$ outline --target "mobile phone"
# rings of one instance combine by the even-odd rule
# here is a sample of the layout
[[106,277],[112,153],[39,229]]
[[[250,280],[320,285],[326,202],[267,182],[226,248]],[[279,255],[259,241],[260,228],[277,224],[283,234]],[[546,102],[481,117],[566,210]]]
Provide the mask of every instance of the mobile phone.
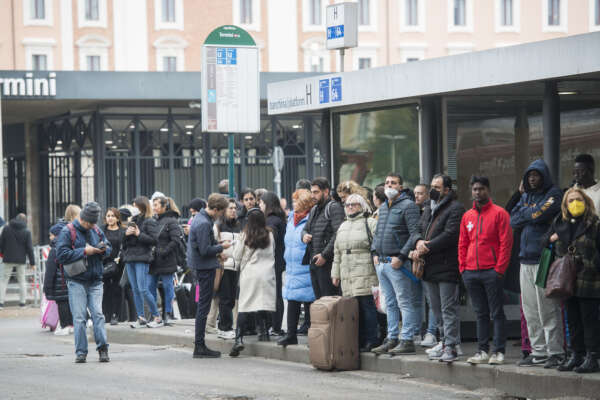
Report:
[[128,223],[128,227],[135,227],[137,226],[135,222],[131,221],[129,222]]

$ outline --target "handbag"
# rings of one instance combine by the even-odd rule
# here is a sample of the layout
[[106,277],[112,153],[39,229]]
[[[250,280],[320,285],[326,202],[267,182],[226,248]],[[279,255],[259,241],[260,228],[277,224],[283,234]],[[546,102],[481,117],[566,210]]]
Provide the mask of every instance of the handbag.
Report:
[[577,272],[576,262],[574,256],[575,250],[575,246],[569,246],[568,251],[566,255],[555,260],[550,267],[546,284],[545,294],[547,298],[551,298],[564,300],[574,295]]
[[535,283],[538,287],[542,288],[546,288],[546,284],[550,267],[554,259],[554,255],[552,249],[552,244],[549,248],[545,248],[542,250],[538,270],[536,276]]
[[103,265],[103,277],[107,278],[116,275],[119,269],[117,264],[113,261],[110,261]]
[[70,277],[74,277],[83,273],[87,271],[87,267],[85,259],[86,258],[82,258],[72,263],[64,264],[63,263],[63,268],[66,274]]
[[125,288],[128,284],[129,282],[127,270],[128,269],[124,268],[119,282],[119,286],[122,288]]

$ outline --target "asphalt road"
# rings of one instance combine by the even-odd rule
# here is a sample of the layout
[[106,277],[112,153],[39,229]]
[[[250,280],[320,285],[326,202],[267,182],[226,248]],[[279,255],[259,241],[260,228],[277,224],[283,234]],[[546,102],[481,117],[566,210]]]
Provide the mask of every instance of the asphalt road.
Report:
[[110,345],[111,363],[100,365],[94,344],[90,342],[90,351],[87,364],[74,364],[73,336],[58,337],[40,328],[37,310],[5,310],[0,313],[0,399],[7,399],[202,399],[388,399],[475,399],[486,398],[486,394],[467,391],[457,387],[443,386],[400,375],[364,372],[359,371],[330,373],[318,371],[307,365],[248,357],[233,359],[226,356],[215,360],[192,359],[190,348],[174,347],[156,347],[144,345]]

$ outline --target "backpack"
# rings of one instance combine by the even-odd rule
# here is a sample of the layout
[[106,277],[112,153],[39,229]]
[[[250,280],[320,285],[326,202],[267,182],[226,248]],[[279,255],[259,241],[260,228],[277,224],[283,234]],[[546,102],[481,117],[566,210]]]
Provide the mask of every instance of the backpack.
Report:
[[[175,241],[176,243],[175,254],[177,266],[178,266],[185,270],[187,269],[187,245],[184,233],[181,227],[177,224],[178,235]],[[159,237],[163,229],[166,228],[167,232],[169,232],[168,224],[165,224],[159,231],[157,238]]]

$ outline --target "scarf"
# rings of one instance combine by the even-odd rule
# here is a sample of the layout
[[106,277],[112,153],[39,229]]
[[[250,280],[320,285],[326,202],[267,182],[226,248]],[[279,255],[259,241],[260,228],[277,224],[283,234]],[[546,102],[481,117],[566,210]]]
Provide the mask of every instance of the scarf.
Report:
[[309,209],[302,212],[294,212],[294,226],[297,226],[301,221],[310,211],[310,209]]

